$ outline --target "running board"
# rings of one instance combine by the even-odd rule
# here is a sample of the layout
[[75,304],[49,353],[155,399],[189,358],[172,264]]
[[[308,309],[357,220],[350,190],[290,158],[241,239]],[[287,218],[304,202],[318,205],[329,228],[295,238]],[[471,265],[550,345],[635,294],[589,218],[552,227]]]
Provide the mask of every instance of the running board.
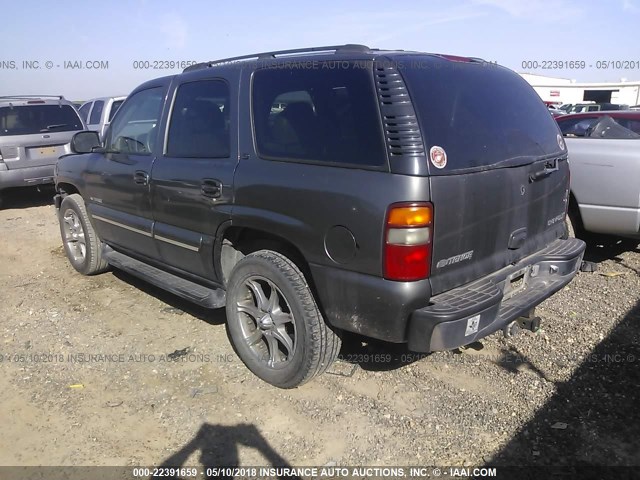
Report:
[[194,303],[206,308],[220,308],[225,306],[225,291],[221,289],[211,289],[159,269],[121,253],[115,251],[109,247],[105,247],[103,251],[104,258],[114,267],[124,271],[145,281]]

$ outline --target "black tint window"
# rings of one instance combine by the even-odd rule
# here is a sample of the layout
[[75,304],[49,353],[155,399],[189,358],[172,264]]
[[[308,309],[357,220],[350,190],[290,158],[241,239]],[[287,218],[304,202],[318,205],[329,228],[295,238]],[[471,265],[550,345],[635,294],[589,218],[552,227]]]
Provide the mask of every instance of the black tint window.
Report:
[[203,157],[216,158],[228,157],[230,141],[229,134],[230,129],[229,124],[229,89],[225,82],[217,80],[207,80],[187,83],[179,86],[173,108],[168,136],[167,155],[177,157]]
[[[426,57],[418,57],[421,62],[412,67],[410,62],[400,71],[405,78],[425,140],[429,147],[440,146],[446,151],[448,160],[444,172],[469,168],[489,166],[503,161],[521,158],[525,161],[543,156],[563,153],[557,141],[558,127],[537,93],[518,75],[502,67],[477,63],[454,62]],[[432,68],[423,68],[422,61]]]
[[157,135],[157,128],[163,100],[163,90],[160,86],[138,92],[132,96],[122,108],[121,113],[115,117],[110,129],[105,144],[108,151],[122,153],[149,154],[153,152]]
[[318,69],[288,68],[259,70],[254,74],[253,87],[253,108],[255,135],[259,154],[264,157],[278,159],[293,159],[357,165],[380,166],[385,163],[385,151],[370,69],[360,68],[322,69],[322,63]]
[[67,131],[82,130],[83,126],[76,110],[71,105],[29,105],[27,106],[5,107],[0,107],[0,136],[19,135],[31,134],[45,132],[60,132]]
[[104,101],[99,100],[99,101],[94,102],[94,105],[90,115],[90,119],[88,123],[91,124],[99,124],[100,122],[103,109],[104,105]]
[[88,118],[89,112],[91,108],[92,103],[90,102],[81,106],[79,110],[79,112],[80,116],[85,123],[86,123]]
[[125,100],[118,100],[120,101],[115,101],[112,103],[108,118],[108,122],[111,122],[115,114],[124,101]]

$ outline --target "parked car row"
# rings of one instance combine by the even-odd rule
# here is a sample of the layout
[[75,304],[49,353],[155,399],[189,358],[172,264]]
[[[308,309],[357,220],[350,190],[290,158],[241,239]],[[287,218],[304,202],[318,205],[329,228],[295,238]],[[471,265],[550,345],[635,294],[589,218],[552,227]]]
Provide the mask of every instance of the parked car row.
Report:
[[586,103],[570,104],[564,104],[557,107],[556,106],[557,110],[563,111],[565,114],[587,112],[601,111],[628,110],[631,108],[629,105],[621,104],[607,103],[585,102]]

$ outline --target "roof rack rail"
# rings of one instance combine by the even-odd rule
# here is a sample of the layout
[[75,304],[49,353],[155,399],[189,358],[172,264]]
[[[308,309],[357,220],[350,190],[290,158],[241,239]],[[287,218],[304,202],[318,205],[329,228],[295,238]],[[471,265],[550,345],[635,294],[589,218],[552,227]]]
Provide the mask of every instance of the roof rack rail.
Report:
[[0,96],[0,99],[21,99],[42,98],[53,98],[61,100],[65,100],[64,96],[60,95],[10,95],[6,96]]
[[304,53],[309,53],[332,52],[338,53],[345,52],[358,52],[367,53],[372,50],[368,46],[356,44],[345,44],[343,45],[325,46],[294,49],[265,52],[221,59],[195,64],[188,67],[182,71],[185,72],[211,67],[217,64],[238,61],[254,59],[262,59],[275,58],[279,55],[290,55]]

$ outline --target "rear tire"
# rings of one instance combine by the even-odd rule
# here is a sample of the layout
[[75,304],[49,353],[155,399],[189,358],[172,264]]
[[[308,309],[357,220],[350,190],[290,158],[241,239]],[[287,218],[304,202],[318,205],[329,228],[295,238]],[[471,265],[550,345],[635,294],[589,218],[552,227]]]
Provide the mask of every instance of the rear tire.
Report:
[[337,357],[341,344],[340,337],[325,323],[303,274],[295,264],[282,254],[268,250],[260,250],[245,257],[235,265],[228,282],[226,308],[228,333],[235,351],[248,368],[261,379],[279,388],[293,388],[303,384],[326,370]]
[[102,243],[99,239],[91,223],[82,197],[78,194],[73,194],[65,197],[62,202],[58,214],[62,240],[67,257],[74,268],[84,275],[95,275],[108,270],[109,266],[107,262],[102,256]]

